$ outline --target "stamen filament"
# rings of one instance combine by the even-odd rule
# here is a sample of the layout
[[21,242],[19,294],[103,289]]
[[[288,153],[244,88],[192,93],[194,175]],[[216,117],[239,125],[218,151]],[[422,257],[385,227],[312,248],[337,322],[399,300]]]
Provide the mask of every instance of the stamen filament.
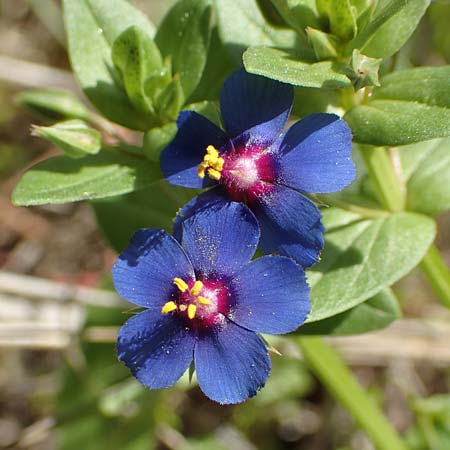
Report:
[[167,314],[177,309],[177,305],[172,301],[168,301],[170,302],[165,303],[162,308],[161,311],[162,314]]
[[180,278],[176,277],[173,280],[173,282],[181,292],[185,292],[188,288],[188,286],[186,282]]

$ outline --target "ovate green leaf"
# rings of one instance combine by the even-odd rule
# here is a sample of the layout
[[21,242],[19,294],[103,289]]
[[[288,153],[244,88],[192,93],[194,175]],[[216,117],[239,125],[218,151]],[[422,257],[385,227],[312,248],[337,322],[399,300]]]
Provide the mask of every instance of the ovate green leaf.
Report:
[[243,52],[250,46],[262,46],[264,45],[285,48],[291,48],[295,45],[298,38],[294,31],[275,27],[267,22],[255,0],[216,0],[217,11],[220,37],[236,64],[241,64],[241,57]]
[[307,323],[300,327],[297,333],[307,335],[348,335],[364,333],[384,328],[400,317],[401,311],[396,298],[391,289],[387,288],[377,294],[372,298],[346,311],[331,317],[314,322]]
[[400,154],[402,166],[407,184],[407,208],[411,210],[434,216],[450,209],[450,139],[439,139],[406,146],[400,148]]
[[245,67],[247,71],[253,73],[297,86],[334,89],[350,87],[352,82],[343,73],[344,67],[333,61],[310,62],[300,61],[297,55],[285,51],[267,47],[252,47],[245,52],[243,58]]
[[91,155],[81,159],[72,159],[65,156],[55,157],[39,163],[24,174],[13,192],[12,199],[15,204],[23,206],[57,203],[64,203],[82,200],[108,197],[130,192],[146,187],[160,179],[159,165],[151,163],[141,158],[126,155],[116,150],[105,150],[96,155]]
[[69,54],[73,70],[83,90],[91,101],[107,118],[130,128],[139,129],[146,129],[149,124],[148,118],[143,114],[136,111],[126,95],[119,81],[120,77],[114,68],[111,57],[111,47],[116,38],[129,27],[135,25],[147,32],[152,37],[154,33],[154,28],[144,15],[125,0],[63,0],[64,18],[68,41]]
[[112,58],[115,65],[119,70],[122,76],[125,89],[128,96],[136,108],[145,113],[155,114],[154,106],[150,98],[148,98],[144,90],[144,82],[152,75],[158,75],[159,84],[167,84],[164,78],[160,76],[163,66],[161,55],[156,45],[146,32],[137,27],[132,26],[119,35],[119,36],[114,42],[112,49]]
[[450,76],[450,65],[440,67],[426,67],[396,72],[383,78],[381,82],[381,87],[374,89],[371,100],[350,110],[345,117],[354,132],[354,139],[358,142],[376,145],[402,145],[442,137],[450,137],[450,91],[448,87]]
[[309,271],[308,279],[312,287],[312,311],[308,319],[309,323],[330,317],[347,310],[361,303],[395,282],[412,270],[422,259],[435,236],[435,224],[433,220],[423,215],[401,212],[374,219],[365,218],[353,213],[335,207],[324,211],[324,224],[327,230],[325,236],[326,242],[321,262]]
[[181,84],[185,98],[189,97],[199,83],[205,66],[211,35],[211,0],[182,0],[177,2],[164,18],[158,29],[155,40],[163,56],[171,60],[174,74],[179,74]]
[[376,58],[386,58],[397,52],[404,44],[416,28],[420,20],[424,14],[431,0],[397,0],[386,2],[380,2],[370,19],[356,37],[351,41],[347,47],[349,55],[354,48],[358,49],[365,55]]
[[68,91],[56,89],[36,89],[21,92],[16,98],[17,102],[21,105],[47,118],[56,119],[78,119],[89,120],[91,113],[75,95]]

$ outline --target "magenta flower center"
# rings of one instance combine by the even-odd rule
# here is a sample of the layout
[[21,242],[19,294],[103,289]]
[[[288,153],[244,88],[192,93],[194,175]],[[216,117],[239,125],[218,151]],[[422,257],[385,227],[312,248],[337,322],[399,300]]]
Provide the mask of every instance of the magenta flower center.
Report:
[[188,326],[197,329],[207,328],[213,325],[220,325],[224,320],[229,311],[229,294],[226,285],[222,282],[214,280],[190,280],[186,282],[180,278],[174,278],[173,282],[179,290],[173,299],[165,303],[161,310],[162,314],[167,314],[172,313],[177,314],[187,322]]
[[276,177],[276,165],[272,154],[264,147],[254,145],[244,146],[240,147],[227,152],[220,153],[213,146],[209,146],[203,160],[198,169],[199,176],[203,178],[206,174],[211,178],[223,185],[234,201],[247,201],[251,203],[260,195],[268,193],[273,186],[273,182]]

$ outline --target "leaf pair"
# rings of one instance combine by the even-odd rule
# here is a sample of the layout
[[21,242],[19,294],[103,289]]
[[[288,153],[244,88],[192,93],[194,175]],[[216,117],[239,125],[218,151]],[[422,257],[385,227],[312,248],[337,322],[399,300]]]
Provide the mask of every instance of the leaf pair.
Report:
[[[74,72],[88,98],[108,119],[132,129],[146,130],[165,120],[173,120],[185,99],[189,98],[199,82],[205,67],[211,32],[211,6],[209,0],[183,0],[170,10],[155,34],[155,29],[145,16],[124,0],[115,0],[113,6],[109,0],[81,0],[76,2],[64,0],[65,24],[68,36],[69,54]],[[163,61],[171,61],[172,74],[168,63]],[[156,111],[164,111],[163,118]]]

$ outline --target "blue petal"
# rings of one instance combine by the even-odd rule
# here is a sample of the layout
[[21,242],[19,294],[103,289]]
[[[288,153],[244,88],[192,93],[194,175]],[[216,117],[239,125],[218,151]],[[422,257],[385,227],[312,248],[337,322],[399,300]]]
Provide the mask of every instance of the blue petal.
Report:
[[214,330],[210,333],[200,336],[195,347],[194,356],[196,372],[199,385],[202,390],[209,398],[222,404],[230,404],[242,402],[246,399],[255,395],[259,389],[263,387],[270,371],[270,361],[266,347],[260,338],[254,333],[238,326],[228,320],[222,329]]
[[182,231],[182,223],[194,214],[212,207],[219,207],[224,205],[230,203],[225,192],[221,186],[217,186],[207,191],[202,193],[191,200],[180,209],[174,219],[173,232],[173,236],[181,243]]
[[195,339],[183,321],[174,315],[162,315],[160,311],[146,310],[129,319],[119,331],[117,346],[118,357],[131,371],[136,378],[144,385],[154,389],[172,386],[183,374],[189,366],[193,358]]
[[200,178],[197,173],[197,169],[205,154],[208,145],[212,145],[218,149],[228,144],[229,140],[223,131],[206,118],[195,112],[191,111],[181,111],[177,121],[178,131],[173,141],[164,150],[161,155],[161,168],[164,176],[171,184],[192,188],[200,188],[214,184],[209,177]]
[[221,112],[224,125],[230,137],[234,138],[244,133],[248,134],[247,139],[259,144],[270,145],[282,131],[289,116],[293,99],[293,90],[292,86],[260,76],[247,73],[243,68],[233,73],[225,82],[221,94]]
[[356,175],[355,166],[352,160],[352,138],[351,131],[347,123],[334,114],[313,114],[294,124],[287,132],[280,146],[281,158],[281,182],[288,186],[305,192],[324,193],[339,191],[352,182]]
[[160,312],[162,305],[166,303],[176,288],[173,284],[173,277],[179,277],[186,280],[194,277],[193,268],[188,258],[178,242],[165,231],[156,229],[140,229],[132,238],[128,247],[119,257],[112,269],[113,281],[116,289],[120,296],[137,305],[148,308],[152,308]]
[[250,330],[262,333],[275,334],[287,333],[296,330],[305,320],[310,310],[310,289],[306,281],[304,270],[291,259],[280,256],[266,256],[251,262],[242,268],[231,282],[233,296],[236,303],[235,309],[229,317],[237,324]]
[[324,228],[320,221],[321,215],[315,204],[298,192],[283,186],[274,186],[272,191],[268,195],[260,196],[252,208],[259,222],[261,229],[261,238],[260,245],[265,253],[276,253],[291,257],[304,267],[310,266],[318,261],[318,257],[324,245],[323,234]]
[[252,258],[257,247],[260,235],[257,221],[252,212],[244,204],[233,202],[219,203],[202,210],[183,222],[182,244],[194,267],[196,272],[206,276],[211,274],[222,275],[231,275],[238,270]]

